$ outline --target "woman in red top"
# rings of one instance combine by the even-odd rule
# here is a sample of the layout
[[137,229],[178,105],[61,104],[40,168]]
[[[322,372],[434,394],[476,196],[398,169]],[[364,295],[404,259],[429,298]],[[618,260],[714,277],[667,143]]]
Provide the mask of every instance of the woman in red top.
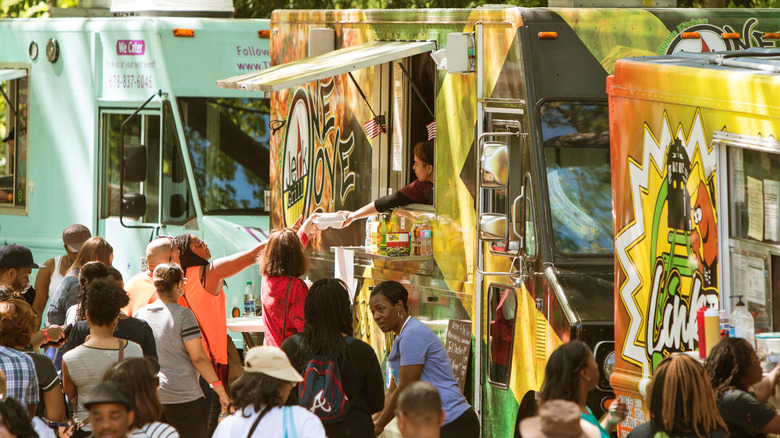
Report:
[[303,309],[308,289],[307,284],[298,277],[306,273],[310,262],[303,249],[308,243],[308,238],[306,234],[311,226],[311,216],[302,227],[300,237],[292,229],[284,229],[273,232],[270,237],[265,251],[258,260],[262,277],[262,286],[261,290],[262,298],[263,316],[265,328],[264,345],[269,346],[281,346],[284,340],[293,335],[302,332],[304,325]]

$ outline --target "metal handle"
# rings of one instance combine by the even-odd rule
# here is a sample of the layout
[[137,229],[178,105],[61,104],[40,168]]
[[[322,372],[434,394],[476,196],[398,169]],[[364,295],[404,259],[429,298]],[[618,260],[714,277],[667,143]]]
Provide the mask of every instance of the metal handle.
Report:
[[523,186],[520,193],[513,202],[512,207],[512,211],[510,217],[512,221],[512,230],[515,236],[519,238],[521,243],[520,247],[522,248],[523,238],[521,234],[517,232],[516,224],[517,222],[514,217],[517,210],[517,204],[520,199],[524,198],[524,190],[525,186]]

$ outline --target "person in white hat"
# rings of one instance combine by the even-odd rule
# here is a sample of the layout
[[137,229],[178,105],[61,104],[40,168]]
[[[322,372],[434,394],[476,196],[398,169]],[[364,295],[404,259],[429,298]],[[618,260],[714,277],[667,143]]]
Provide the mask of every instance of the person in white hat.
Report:
[[303,380],[300,374],[294,369],[285,353],[277,347],[267,346],[258,346],[248,350],[245,357],[244,373],[230,388],[232,405],[236,410],[232,415],[222,420],[214,433],[213,438],[246,437],[280,438],[287,437],[310,438],[326,438],[325,430],[319,418],[301,406],[284,406],[295,384]]
[[598,427],[581,418],[580,408],[576,403],[564,400],[550,400],[545,402],[540,406],[538,415],[522,420],[519,427],[522,438],[601,438],[601,432]]

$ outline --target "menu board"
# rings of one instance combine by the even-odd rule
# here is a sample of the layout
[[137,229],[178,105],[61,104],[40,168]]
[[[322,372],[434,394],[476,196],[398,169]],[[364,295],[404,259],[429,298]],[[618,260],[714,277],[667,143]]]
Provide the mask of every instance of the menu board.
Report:
[[448,325],[445,347],[449,357],[453,373],[458,383],[461,393],[463,392],[468,364],[472,336],[471,329],[472,325],[471,321],[465,320],[464,321],[451,319]]

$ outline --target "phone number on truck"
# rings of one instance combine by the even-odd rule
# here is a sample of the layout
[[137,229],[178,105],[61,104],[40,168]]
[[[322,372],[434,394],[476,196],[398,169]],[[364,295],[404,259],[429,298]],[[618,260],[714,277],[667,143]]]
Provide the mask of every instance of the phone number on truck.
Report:
[[153,87],[151,75],[141,75],[127,74],[123,75],[113,74],[108,76],[108,88],[125,88],[152,89]]

